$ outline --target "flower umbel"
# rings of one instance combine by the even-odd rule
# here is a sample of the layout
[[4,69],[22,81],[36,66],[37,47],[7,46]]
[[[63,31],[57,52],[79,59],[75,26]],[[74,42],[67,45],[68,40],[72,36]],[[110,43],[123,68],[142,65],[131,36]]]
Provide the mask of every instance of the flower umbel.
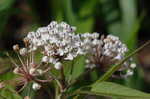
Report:
[[[50,70],[51,70],[52,67],[46,65],[49,65],[41,62],[37,63],[34,60],[34,55],[35,51],[30,51],[29,46],[27,46],[24,48],[19,48],[19,45],[14,45],[13,48],[16,53],[18,57],[18,59],[20,62],[20,64],[17,64],[9,55],[8,53],[8,55],[11,59],[15,67],[14,71],[13,72],[18,75],[20,75],[20,78],[19,78],[21,86],[23,84],[24,86],[18,91],[21,91],[28,83],[29,82],[33,81],[36,82],[40,83],[49,82],[52,80],[50,76],[48,77],[51,79],[41,80],[38,78],[43,75],[44,74],[45,74]],[[26,43],[25,41],[24,43]]]
[[[92,49],[89,55],[86,64],[87,62],[87,68],[90,68],[99,67],[101,71],[105,72],[109,67],[110,66],[113,64],[115,64],[125,58],[125,55],[128,51],[128,49],[125,44],[120,41],[118,37],[111,35],[107,35],[106,38],[103,34],[101,37],[101,39],[97,40],[97,44],[96,42],[95,47],[92,47]],[[131,59],[127,61],[121,66],[121,68],[117,71],[120,72],[120,76],[123,77],[131,76],[133,74],[133,70],[136,66],[136,64],[134,63],[132,63],[132,59]],[[92,41],[88,41],[90,42],[94,41],[93,39]]]

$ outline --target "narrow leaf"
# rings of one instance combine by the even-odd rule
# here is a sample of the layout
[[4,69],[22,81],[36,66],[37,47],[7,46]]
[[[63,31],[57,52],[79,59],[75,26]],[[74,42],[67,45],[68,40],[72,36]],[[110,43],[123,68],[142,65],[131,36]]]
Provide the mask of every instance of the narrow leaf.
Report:
[[107,96],[116,97],[117,97],[125,99],[150,99],[150,94],[145,93],[137,90],[133,89],[117,84],[110,82],[102,82],[92,87],[91,91],[97,93],[97,95]]

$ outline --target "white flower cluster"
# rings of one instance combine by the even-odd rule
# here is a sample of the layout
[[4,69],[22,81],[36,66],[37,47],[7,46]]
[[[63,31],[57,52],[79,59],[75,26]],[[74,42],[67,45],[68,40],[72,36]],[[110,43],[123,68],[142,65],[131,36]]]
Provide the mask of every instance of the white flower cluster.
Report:
[[103,52],[103,55],[110,57],[113,57],[115,59],[120,60],[124,58],[125,54],[128,50],[125,44],[124,44],[120,41],[118,37],[112,35],[108,35],[103,41],[104,43],[103,50],[102,54]]
[[[61,62],[59,61],[64,60],[72,60],[79,55],[82,55],[86,53],[83,51],[83,47],[84,45],[79,34],[75,34],[74,31],[75,33],[76,28],[69,25],[64,22],[58,23],[54,21],[53,21],[46,27],[39,28],[36,32],[29,32],[29,33],[26,38],[28,39],[30,43],[30,47],[31,51],[36,50],[38,48],[42,48],[44,49],[43,54],[44,52],[44,57],[42,59],[43,62],[48,62],[54,64],[58,64],[57,62]],[[56,67],[60,66],[60,64],[58,65],[54,67]]]
[[[86,46],[90,48],[89,54],[90,52],[89,59],[86,60],[87,65],[85,66],[88,68],[93,68],[97,66],[100,66],[102,68],[108,68],[107,65],[115,64],[117,62],[125,58],[125,55],[127,51],[128,53],[128,49],[125,44],[120,41],[118,37],[111,35],[109,35],[104,38],[103,36],[101,39],[97,39],[98,37],[90,39],[88,39],[89,44],[86,44],[91,46]],[[118,71],[123,72],[125,71],[125,76],[129,76],[133,75],[133,70],[136,66],[134,62],[133,64],[132,61],[126,61],[123,65]],[[91,35],[92,36],[97,35],[95,34]],[[87,35],[89,34],[84,34]],[[86,38],[88,38],[87,36]],[[91,44],[93,45],[90,45]]]
[[[120,41],[118,37],[112,35],[108,35],[103,41],[104,41],[103,51],[103,55],[105,56],[112,57],[112,60],[116,61],[117,60],[121,60],[125,58],[125,55],[128,51],[128,49],[125,44],[124,44]],[[126,61],[120,69],[120,71],[125,71],[125,74],[121,76],[123,76],[125,77],[133,75],[133,70],[136,66],[136,64],[131,61],[133,61],[132,58],[130,60]]]
[[[106,38],[101,38],[99,34],[100,33],[88,33],[80,34],[80,35],[75,33],[76,28],[72,26],[71,26],[64,22],[58,23],[56,21],[52,21],[48,26],[39,28],[36,32],[29,32],[29,33],[26,38],[27,40],[28,38],[30,46],[29,44],[30,51],[33,51],[39,48],[42,49],[40,48],[44,49],[42,51],[44,55],[42,59],[42,62],[51,63],[55,65],[53,66],[57,69],[59,69],[63,66],[62,65],[61,61],[66,60],[72,60],[79,55],[83,55],[87,54],[96,57],[94,58],[92,60],[95,59],[94,61],[96,60],[96,62],[92,62],[91,61],[90,59],[86,61],[87,65],[88,68],[92,68],[96,66],[98,62],[99,63],[103,63],[103,59],[99,59],[103,56],[103,58],[109,59],[108,62],[116,60],[118,61],[123,59],[125,55],[125,54],[128,50],[125,44],[124,44],[120,41],[118,37],[111,35],[106,36]],[[23,49],[22,53],[24,51]]]

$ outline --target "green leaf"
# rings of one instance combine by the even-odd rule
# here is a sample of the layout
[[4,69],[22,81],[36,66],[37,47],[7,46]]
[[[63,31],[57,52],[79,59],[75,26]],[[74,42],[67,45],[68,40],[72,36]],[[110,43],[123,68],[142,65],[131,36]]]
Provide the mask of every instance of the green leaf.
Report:
[[17,77],[17,75],[16,75],[12,72],[7,72],[7,73],[0,75],[0,80],[11,80]]
[[2,98],[3,99],[22,99],[22,97],[16,92],[12,86],[6,85],[5,86],[5,87],[0,90],[0,96],[1,98],[0,99]]
[[80,56],[78,57],[74,60],[74,61],[72,75],[72,79],[74,79],[78,77],[84,70],[85,66],[84,68],[85,64],[85,57],[84,56]]
[[63,64],[65,68],[64,69],[65,77],[67,78],[68,82],[69,82],[76,79],[78,77],[83,73],[85,66],[85,57],[83,56],[79,56],[77,57],[72,61],[67,61],[63,63]]
[[150,99],[150,94],[145,93],[137,90],[133,89],[117,84],[110,82],[102,82],[98,84],[97,84],[92,87],[91,91],[98,95],[105,96],[113,97],[117,97],[125,99],[125,98],[128,99]]

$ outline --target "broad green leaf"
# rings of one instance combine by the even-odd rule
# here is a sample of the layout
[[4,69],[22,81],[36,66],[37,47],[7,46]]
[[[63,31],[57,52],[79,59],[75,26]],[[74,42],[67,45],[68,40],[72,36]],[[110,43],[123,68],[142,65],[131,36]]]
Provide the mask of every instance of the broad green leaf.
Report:
[[23,99],[14,89],[12,86],[6,85],[5,86],[5,87],[0,90],[0,96],[1,98],[0,99],[2,98],[3,99]]
[[113,97],[117,97],[125,99],[150,99],[150,94],[145,93],[137,90],[133,89],[117,84],[110,82],[102,82],[98,84],[97,84],[92,87],[91,91],[97,93],[97,95],[100,94],[98,95]]
[[7,73],[0,75],[0,80],[9,80],[13,79],[17,77],[17,75],[16,75],[12,72],[7,72]]

